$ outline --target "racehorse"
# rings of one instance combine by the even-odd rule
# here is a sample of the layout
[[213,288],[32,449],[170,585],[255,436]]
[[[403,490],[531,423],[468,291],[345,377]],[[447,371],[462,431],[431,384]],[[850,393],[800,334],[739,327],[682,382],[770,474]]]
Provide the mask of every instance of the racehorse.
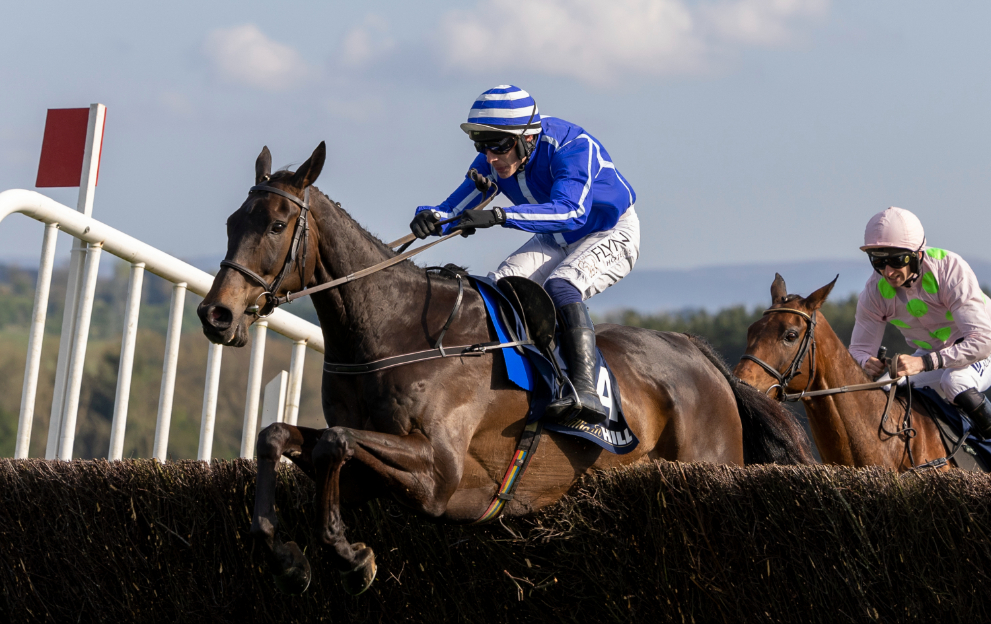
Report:
[[[749,327],[745,354],[734,370],[735,376],[763,392],[775,390],[780,394],[824,391],[869,383],[873,381],[855,360],[832,329],[820,309],[835,284],[835,279],[805,298],[788,293],[784,279],[777,273],[771,287],[772,304],[760,319]],[[915,403],[905,419],[905,406],[900,402],[890,425],[881,420],[889,401],[889,394],[879,387],[873,389],[801,398],[809,419],[813,439],[824,462],[849,466],[881,466],[902,472],[945,456],[946,452],[935,422]]]
[[[321,402],[328,429],[313,429],[276,423],[261,431],[257,443],[258,474],[252,533],[263,545],[267,563],[282,590],[302,592],[310,580],[309,564],[295,543],[279,540],[275,502],[276,465],[285,455],[317,482],[318,538],[329,547],[349,593],[363,592],[375,577],[374,551],[366,545],[346,541],[339,506],[390,495],[417,513],[453,523],[474,523],[492,502],[524,428],[529,394],[513,385],[491,354],[478,357],[446,357],[347,377],[324,370]],[[514,497],[502,510],[510,516],[528,513],[558,501],[583,474],[656,458],[740,464],[747,462],[811,463],[813,459],[803,432],[791,415],[772,400],[736,381],[727,368],[703,341],[683,335],[612,325],[599,325],[596,340],[619,382],[623,411],[640,444],[630,454],[614,455],[585,440],[568,436],[544,436]],[[313,185],[322,170],[326,150],[323,142],[297,170],[271,173],[271,155],[266,146],[256,160],[255,183],[243,204],[227,219],[228,251],[210,291],[197,310],[206,336],[217,344],[244,346],[248,327],[271,308],[273,296],[348,276],[396,255]],[[474,345],[492,340],[484,303],[476,290],[459,288],[459,280],[405,262],[312,296],[325,340],[326,362],[359,364],[431,349],[457,300],[464,294],[459,311],[447,330],[445,344]]]

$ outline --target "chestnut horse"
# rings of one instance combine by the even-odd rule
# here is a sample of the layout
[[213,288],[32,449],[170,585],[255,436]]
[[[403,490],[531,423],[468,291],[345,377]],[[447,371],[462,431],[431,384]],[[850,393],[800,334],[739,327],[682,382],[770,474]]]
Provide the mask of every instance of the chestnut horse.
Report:
[[[746,353],[733,371],[737,377],[765,393],[778,385],[785,386],[776,392],[801,393],[869,383],[873,381],[853,358],[819,310],[835,284],[835,280],[806,297],[787,293],[785,281],[777,273],[771,287],[772,304],[761,318],[748,328]],[[946,452],[936,425],[926,412],[913,406],[910,423],[915,437],[903,431],[906,407],[899,400],[893,404],[890,417],[882,430],[880,421],[888,400],[888,392],[878,389],[801,398],[810,422],[813,439],[824,462],[850,466],[881,466],[900,471],[905,471],[945,456]],[[755,359],[774,369],[787,383],[781,384],[779,379],[763,368]],[[797,371],[791,380],[787,379],[789,369]]]
[[[509,382],[504,366],[490,353],[481,357],[448,357],[355,375],[323,374],[322,401],[326,430],[274,424],[260,432],[257,443],[258,475],[252,533],[263,545],[267,563],[281,589],[302,592],[309,582],[309,564],[296,545],[279,540],[275,502],[276,464],[285,455],[317,482],[318,538],[328,547],[350,593],[364,592],[375,576],[373,549],[346,539],[339,506],[390,495],[417,513],[448,522],[476,522],[494,499],[525,425],[529,395]],[[811,463],[812,457],[803,431],[786,409],[736,380],[704,342],[683,335],[612,325],[597,326],[597,341],[618,380],[625,418],[641,443],[626,455],[613,455],[582,439],[561,435],[545,435],[504,514],[525,514],[555,502],[585,473],[656,458],[682,461]],[[347,276],[397,255],[313,186],[326,160],[323,142],[296,172],[271,172],[271,155],[265,147],[256,161],[255,186],[227,222],[228,252],[212,287],[197,310],[207,337],[215,343],[243,347],[259,311],[253,304],[261,297],[263,314],[269,304],[266,288],[279,295]],[[312,296],[325,339],[328,362],[356,364],[432,349],[459,295],[459,280],[430,273],[407,261]],[[494,339],[480,294],[469,287],[444,339],[448,345],[474,345]],[[309,224],[297,226],[308,197]]]

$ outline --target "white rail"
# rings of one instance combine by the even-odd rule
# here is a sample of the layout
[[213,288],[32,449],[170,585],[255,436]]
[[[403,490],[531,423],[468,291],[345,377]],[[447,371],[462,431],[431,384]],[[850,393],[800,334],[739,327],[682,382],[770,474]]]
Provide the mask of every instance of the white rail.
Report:
[[[204,297],[211,287],[213,276],[67,206],[33,191],[11,190],[0,193],[0,221],[15,212],[46,223],[27,355],[14,458],[26,458],[31,435],[44,330],[54,258],[56,233],[59,229],[79,240],[72,253],[84,256],[71,264],[78,267],[79,277],[66,300],[79,300],[78,313],[65,319],[59,355],[59,371],[65,370],[66,379],[56,379],[46,458],[71,459],[89,325],[101,251],[105,251],[132,264],[126,309],[115,405],[108,459],[120,459],[123,447],[143,275],[146,270],[174,283],[153,456],[162,461],[166,460],[184,298],[187,290]],[[287,422],[295,423],[298,413],[305,347],[323,353],[325,347],[319,327],[280,309],[263,322],[255,323],[241,452],[242,457],[253,456],[253,439],[257,428],[266,332],[268,328],[293,340],[285,414]],[[219,345],[209,346],[198,459],[208,461],[211,456],[222,350]]]

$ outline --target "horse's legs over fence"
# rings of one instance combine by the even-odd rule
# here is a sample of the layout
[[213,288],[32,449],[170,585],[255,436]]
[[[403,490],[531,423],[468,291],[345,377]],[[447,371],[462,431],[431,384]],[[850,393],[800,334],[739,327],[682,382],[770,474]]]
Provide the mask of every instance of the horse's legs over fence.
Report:
[[275,504],[276,484],[276,468],[282,456],[287,456],[309,476],[315,479],[312,452],[324,430],[292,426],[282,423],[276,423],[264,429],[259,435],[256,448],[257,456],[257,475],[254,514],[250,534],[264,545],[266,562],[280,589],[289,593],[300,593],[306,589],[310,581],[310,569],[307,561],[295,542],[283,543],[278,534],[278,522]]
[[373,550],[361,543],[349,544],[345,536],[340,511],[341,490],[340,475],[345,462],[353,460],[371,474],[373,480],[367,487],[384,486],[402,501],[420,512],[436,517],[442,514],[460,479],[460,471],[452,460],[438,466],[443,457],[455,458],[455,453],[444,453],[422,433],[417,431],[403,436],[334,426],[324,431],[312,454],[317,480],[318,533],[322,542],[333,547],[339,558],[338,565],[343,575],[346,590],[353,594],[362,593],[371,583],[376,575]]

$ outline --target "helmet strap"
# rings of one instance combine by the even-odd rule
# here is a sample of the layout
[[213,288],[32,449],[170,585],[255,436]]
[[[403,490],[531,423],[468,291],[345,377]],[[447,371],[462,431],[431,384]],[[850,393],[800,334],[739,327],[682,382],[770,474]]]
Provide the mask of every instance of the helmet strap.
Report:
[[531,124],[537,110],[537,106],[534,99],[534,103],[531,115],[523,131],[519,136],[516,146],[516,152],[521,161],[521,168],[525,167],[529,157],[533,150],[535,145],[526,140],[526,132]]

